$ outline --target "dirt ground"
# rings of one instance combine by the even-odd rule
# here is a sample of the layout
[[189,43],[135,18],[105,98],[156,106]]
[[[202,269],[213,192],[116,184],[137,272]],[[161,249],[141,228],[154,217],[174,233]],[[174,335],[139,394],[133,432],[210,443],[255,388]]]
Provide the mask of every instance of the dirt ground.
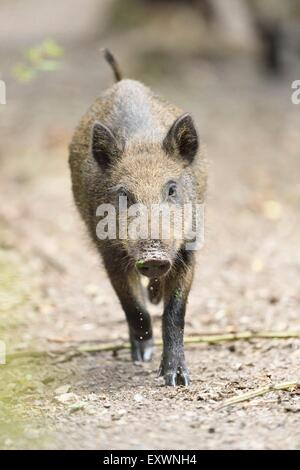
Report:
[[[190,298],[186,322],[186,334],[255,330],[300,331],[300,261],[299,108],[291,103],[291,82],[300,77],[300,68],[293,67],[284,77],[275,80],[260,73],[255,64],[239,60],[208,62],[195,56],[182,58],[168,73],[149,77],[148,83],[160,93],[194,115],[208,156],[210,179],[206,213],[206,242],[198,257],[197,272]],[[161,351],[158,347],[151,364],[132,364],[127,350],[114,355],[110,352],[87,353],[74,357],[64,354],[17,358],[0,367],[0,448],[103,449],[257,449],[300,448],[300,390],[274,392],[234,406],[219,408],[223,401],[235,395],[274,383],[300,381],[300,339],[269,339],[193,345],[185,349],[193,384],[188,388],[165,388],[157,373]],[[0,108],[2,135],[1,141],[0,269],[0,339],[5,340],[8,353],[31,350],[48,352],[86,345],[127,340],[127,329],[123,313],[94,249],[90,243],[73,205],[67,161],[67,148],[73,128],[93,98],[111,83],[110,71],[101,62],[97,50],[99,39],[75,45],[66,44],[62,68],[25,86],[8,78],[11,64],[20,54],[18,44],[1,53],[2,72],[9,81],[7,105]],[[109,41],[133,68],[137,61],[117,35]],[[156,338],[160,337],[161,307],[152,310]]]

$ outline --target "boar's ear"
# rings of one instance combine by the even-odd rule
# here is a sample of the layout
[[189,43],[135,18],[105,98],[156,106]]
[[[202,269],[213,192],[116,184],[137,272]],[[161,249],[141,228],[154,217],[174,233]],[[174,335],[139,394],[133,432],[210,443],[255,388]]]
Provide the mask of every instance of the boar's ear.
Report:
[[108,127],[103,124],[99,122],[95,122],[93,126],[92,133],[92,154],[95,159],[104,170],[109,167],[111,163],[113,163],[121,154],[123,150],[123,146],[119,144],[114,134]]
[[165,138],[163,143],[163,147],[167,154],[171,155],[178,152],[182,159],[186,160],[187,163],[191,163],[197,153],[199,144],[197,132],[194,125],[192,118],[189,114],[184,114],[178,118],[177,118],[169,130]]

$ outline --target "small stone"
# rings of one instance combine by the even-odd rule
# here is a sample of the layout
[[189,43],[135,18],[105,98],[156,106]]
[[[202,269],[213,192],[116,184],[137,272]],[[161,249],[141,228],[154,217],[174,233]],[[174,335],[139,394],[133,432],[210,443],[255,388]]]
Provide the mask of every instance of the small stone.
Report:
[[94,415],[96,414],[96,410],[93,408],[89,406],[85,408],[85,411],[88,412],[86,413],[90,415]]
[[75,394],[71,392],[72,393],[64,393],[55,397],[55,399],[59,402],[64,404],[67,403],[78,400],[79,396]]
[[256,257],[252,260],[251,264],[251,268],[253,272],[258,273],[262,271],[264,267],[263,261],[258,257]]
[[58,395],[66,394],[70,391],[71,387],[70,383],[59,387],[55,390],[55,394]]
[[95,329],[96,327],[97,326],[93,323],[86,323],[81,325],[81,329],[85,331],[91,331]]
[[272,200],[268,200],[264,201],[262,209],[265,217],[270,220],[275,221],[280,219],[282,215],[283,210],[281,205],[278,201]]
[[86,284],[84,291],[88,296],[93,297],[97,295],[99,291],[99,287],[96,285],[92,284],[88,284],[87,286]]
[[78,411],[84,409],[85,405],[85,403],[83,402],[78,402],[73,404],[69,407],[70,413],[73,413]]
[[271,296],[269,299],[269,303],[272,305],[274,305],[278,303],[280,299],[279,298],[275,296]]
[[[102,399],[104,398],[101,398],[96,395],[95,393],[90,393],[92,394],[87,395],[87,399],[90,401],[97,401],[98,399],[98,398]],[[105,397],[104,400],[105,398],[106,400],[106,395]]]
[[138,393],[134,395],[133,399],[138,402],[140,402],[144,401],[144,397],[140,394],[138,394]]

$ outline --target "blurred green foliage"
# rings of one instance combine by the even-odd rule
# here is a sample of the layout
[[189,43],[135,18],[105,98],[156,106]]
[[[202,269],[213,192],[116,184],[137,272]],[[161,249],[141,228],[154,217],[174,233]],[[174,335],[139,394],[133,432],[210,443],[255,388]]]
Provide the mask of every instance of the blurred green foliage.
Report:
[[126,2],[123,0],[115,0],[111,7],[110,20],[110,27],[116,29],[131,29],[137,27],[146,23],[151,19],[150,13],[146,3],[140,0],[127,0]]
[[13,68],[12,73],[16,80],[20,82],[27,83],[37,77],[40,72],[51,72],[57,70],[60,65],[60,61],[63,56],[64,52],[61,46],[58,45],[57,42],[52,39],[46,39],[40,44],[35,45],[25,50],[24,54],[25,62],[17,63]]
[[0,386],[0,449],[17,449],[15,448],[34,449],[45,448],[49,447],[48,434],[44,429],[44,425],[45,417],[37,410],[37,403],[45,394],[47,387],[42,380],[43,376],[40,372],[45,370],[45,365],[39,362],[26,360],[26,362],[20,360],[12,363],[0,366],[1,377]]
[[27,301],[28,291],[25,280],[20,268],[20,262],[15,254],[9,250],[4,250],[0,248],[0,309],[1,317],[6,312],[10,312],[15,309],[19,305]]

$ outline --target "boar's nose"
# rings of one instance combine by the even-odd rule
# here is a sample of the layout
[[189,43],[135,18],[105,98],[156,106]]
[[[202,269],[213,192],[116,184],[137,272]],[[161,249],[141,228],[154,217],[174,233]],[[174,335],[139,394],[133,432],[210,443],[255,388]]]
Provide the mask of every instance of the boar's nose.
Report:
[[136,262],[136,266],[139,272],[145,276],[149,277],[150,278],[157,278],[162,276],[168,272],[171,266],[171,263],[167,260],[153,259],[149,259],[147,260],[140,260]]

